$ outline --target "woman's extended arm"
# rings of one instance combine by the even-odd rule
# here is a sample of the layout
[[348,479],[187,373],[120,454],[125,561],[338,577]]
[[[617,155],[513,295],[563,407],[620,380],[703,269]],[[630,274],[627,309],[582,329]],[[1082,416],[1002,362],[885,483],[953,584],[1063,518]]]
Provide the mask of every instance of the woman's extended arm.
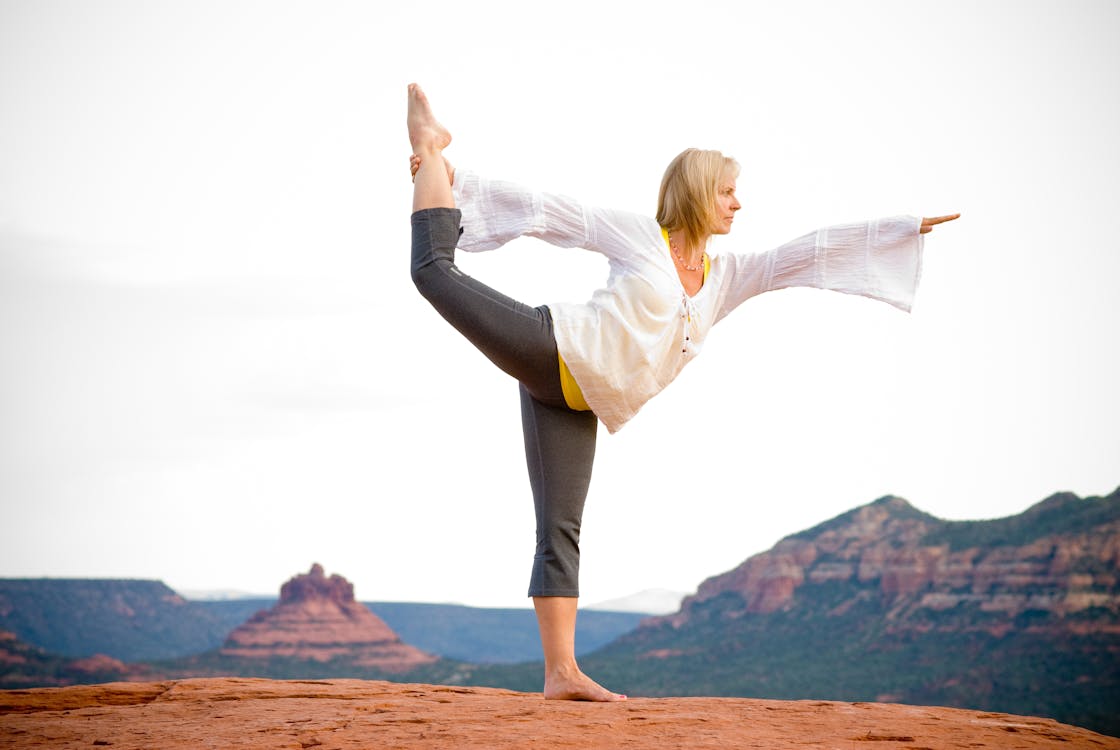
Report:
[[476,174],[460,169],[455,171],[452,188],[456,205],[462,212],[462,234],[458,248],[470,252],[492,250],[522,236],[532,236],[561,247],[587,247],[591,240],[591,223],[587,211],[575,200],[565,197],[534,192],[512,182],[485,179]]
[[[462,212],[462,235],[458,248],[470,252],[493,250],[520,236],[534,237],[561,247],[579,247],[599,252],[610,258],[623,257],[633,252],[634,240],[657,230],[648,218],[626,212],[589,207],[567,196],[533,191],[511,182],[485,179],[473,173],[456,169],[444,158],[445,171],[451,181],[455,204]],[[410,170],[415,179],[421,161],[414,153],[410,158]]]
[[457,207],[462,211],[463,232],[458,248],[469,252],[491,250],[521,236],[535,237],[558,247],[578,247],[601,253],[609,258],[623,258],[634,252],[635,242],[647,234],[657,233],[656,223],[651,219],[627,212],[587,206],[568,196],[531,190],[512,182],[486,179],[461,169],[454,172],[453,191]]
[[[731,255],[726,258],[730,268],[724,280],[723,299],[717,314],[717,320],[751,297],[764,292],[791,287],[812,287],[859,295],[885,302],[905,311],[910,310],[920,276],[924,235],[929,229],[924,221],[912,216],[898,216],[860,223],[832,226],[804,235],[773,250],[755,255]],[[927,220],[937,224],[950,218],[940,216],[940,220]]]

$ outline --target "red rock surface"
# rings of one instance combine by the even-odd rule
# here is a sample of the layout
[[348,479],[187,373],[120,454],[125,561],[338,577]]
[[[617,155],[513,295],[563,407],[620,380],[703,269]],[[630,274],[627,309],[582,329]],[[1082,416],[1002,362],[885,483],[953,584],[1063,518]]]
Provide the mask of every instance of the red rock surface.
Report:
[[0,747],[68,749],[106,747],[116,750],[174,750],[190,748],[318,749],[521,748],[721,748],[904,750],[1085,748],[1120,750],[1120,740],[1045,719],[957,709],[888,704],[710,698],[633,699],[616,705],[544,701],[541,696],[488,688],[451,687],[352,680],[298,681],[223,678],[0,691]]
[[308,574],[295,576],[282,586],[279,602],[272,609],[259,612],[229,635],[220,652],[227,656],[267,659],[279,657],[324,661],[344,657],[352,664],[373,667],[392,672],[402,672],[422,664],[435,661],[437,657],[403,643],[393,631],[364,605],[355,601],[353,586],[342,576],[335,574],[328,578],[320,565],[314,564]]

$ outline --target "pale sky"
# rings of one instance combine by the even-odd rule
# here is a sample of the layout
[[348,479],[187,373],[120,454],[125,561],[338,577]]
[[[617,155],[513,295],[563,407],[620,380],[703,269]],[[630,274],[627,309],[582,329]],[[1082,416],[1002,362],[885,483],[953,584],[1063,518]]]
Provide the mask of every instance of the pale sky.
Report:
[[[583,529],[582,598],[587,604],[655,587],[686,592],[790,534],[890,493],[944,519],[989,518],[1017,513],[1056,491],[1103,495],[1120,485],[1120,293],[1120,246],[1114,230],[1120,196],[1120,6],[1113,2],[566,2],[550,12],[522,2],[426,3],[419,19],[404,4],[319,2],[0,2],[0,577],[155,577],[180,590],[232,589],[269,594],[316,561],[354,582],[358,598],[524,607],[533,547],[532,505],[523,460],[516,384],[471,348],[416,293],[407,273],[411,190],[404,119],[406,84],[419,80],[455,139],[446,156],[462,167],[600,204],[652,214],[663,166],[684,147],[719,148],[741,162],[739,221],[712,251],[760,252],[820,226],[896,214],[964,214],[927,237],[924,276],[912,315],[868,300],[812,290],[782,291],[748,302],[714,330],[701,357],[615,437],[603,429]],[[466,271],[530,305],[586,297],[606,277],[603,259],[522,239],[496,252],[462,259]]]

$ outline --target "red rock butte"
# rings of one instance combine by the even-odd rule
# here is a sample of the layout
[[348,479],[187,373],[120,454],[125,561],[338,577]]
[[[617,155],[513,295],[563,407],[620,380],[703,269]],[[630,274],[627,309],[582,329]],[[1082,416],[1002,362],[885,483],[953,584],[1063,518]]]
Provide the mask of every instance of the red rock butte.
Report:
[[405,644],[387,624],[362,604],[355,601],[352,583],[336,573],[327,578],[321,565],[314,564],[309,573],[295,576],[282,586],[279,602],[271,609],[261,611],[230,633],[220,652],[226,656],[255,659],[287,658],[325,662],[342,657],[354,665],[371,667],[390,672],[403,672],[425,663],[435,661],[437,657]]

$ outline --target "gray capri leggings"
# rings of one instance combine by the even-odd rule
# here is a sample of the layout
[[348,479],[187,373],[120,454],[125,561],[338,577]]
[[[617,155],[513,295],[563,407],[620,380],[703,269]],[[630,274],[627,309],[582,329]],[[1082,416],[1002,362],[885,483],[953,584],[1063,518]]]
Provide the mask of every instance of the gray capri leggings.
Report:
[[536,513],[536,548],[528,596],[578,597],[579,539],[583,508],[590,481],[597,430],[597,419],[591,411],[573,411],[566,406],[560,381],[558,356],[550,310],[545,306],[533,308],[508,297],[463,273],[453,262],[460,232],[461,211],[453,208],[430,208],[413,213],[411,277],[422,295],[450,323],[498,367],[519,381],[526,460]]

